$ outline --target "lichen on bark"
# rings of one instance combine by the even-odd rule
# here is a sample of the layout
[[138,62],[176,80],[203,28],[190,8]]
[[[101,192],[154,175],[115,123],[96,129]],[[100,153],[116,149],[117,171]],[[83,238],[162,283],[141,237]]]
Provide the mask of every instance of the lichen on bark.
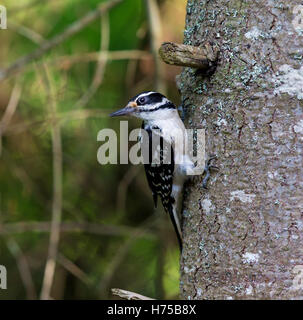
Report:
[[303,298],[303,286],[296,285],[303,262],[303,87],[303,70],[302,66],[303,48],[303,34],[294,22],[296,12],[295,7],[301,4],[300,0],[288,1],[203,0],[199,1],[188,1],[184,43],[189,45],[198,46],[206,42],[213,43],[220,49],[217,71],[210,77],[206,77],[189,68],[184,68],[177,81],[182,97],[185,123],[188,128],[204,128],[206,132],[206,155],[217,154],[220,171],[212,174],[207,192],[202,187],[202,178],[197,178],[186,184],[183,207],[183,231],[184,247],[181,259],[181,297],[185,299],[286,299]]

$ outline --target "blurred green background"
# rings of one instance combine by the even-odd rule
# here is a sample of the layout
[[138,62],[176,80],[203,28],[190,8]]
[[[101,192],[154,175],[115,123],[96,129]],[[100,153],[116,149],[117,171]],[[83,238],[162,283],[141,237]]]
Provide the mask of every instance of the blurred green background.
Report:
[[[183,42],[186,0],[164,0],[160,1],[124,0],[105,14],[31,63],[0,83],[0,264],[7,268],[8,277],[7,290],[0,290],[0,299],[39,299],[43,284],[46,262],[49,256],[50,231],[52,218],[56,215],[61,225],[54,272],[49,299],[111,299],[110,288],[121,288],[159,299],[177,298],[179,289],[179,252],[175,234],[168,218],[161,206],[155,211],[142,166],[124,165],[100,165],[97,161],[97,151],[101,143],[97,141],[97,132],[104,128],[111,128],[119,132],[119,120],[108,118],[109,113],[125,105],[132,96],[147,90],[160,90],[178,105],[179,98],[175,83],[175,77],[181,70],[158,61],[154,50],[164,41]],[[80,19],[106,1],[60,0],[2,0],[1,4],[7,7],[8,30],[0,30],[0,69],[4,69],[19,58],[32,52],[44,42],[61,33],[74,22]],[[141,126],[140,120],[130,119],[129,130]]]

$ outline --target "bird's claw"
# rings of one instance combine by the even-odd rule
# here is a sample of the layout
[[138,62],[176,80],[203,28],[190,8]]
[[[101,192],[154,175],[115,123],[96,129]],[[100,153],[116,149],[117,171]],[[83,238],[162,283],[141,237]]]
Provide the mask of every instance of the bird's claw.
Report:
[[207,187],[207,183],[209,179],[210,175],[210,171],[213,170],[218,170],[220,169],[216,166],[211,165],[212,160],[217,159],[217,156],[211,156],[206,162],[204,170],[205,174],[206,173],[204,178],[202,182],[202,186],[204,189],[208,189]]

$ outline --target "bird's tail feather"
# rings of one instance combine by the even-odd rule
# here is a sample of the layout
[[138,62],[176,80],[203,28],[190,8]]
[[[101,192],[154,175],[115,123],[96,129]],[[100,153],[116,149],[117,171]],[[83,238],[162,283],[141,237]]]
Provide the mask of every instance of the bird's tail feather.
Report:
[[178,215],[175,207],[171,206],[170,206],[168,210],[170,217],[171,220],[177,236],[180,249],[181,253],[182,251],[182,237],[181,228]]

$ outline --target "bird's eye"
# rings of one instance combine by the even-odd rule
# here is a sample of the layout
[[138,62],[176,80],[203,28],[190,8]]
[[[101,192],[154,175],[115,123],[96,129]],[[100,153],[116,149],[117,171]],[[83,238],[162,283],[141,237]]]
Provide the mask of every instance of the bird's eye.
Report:
[[146,101],[145,97],[140,97],[142,98],[139,98],[137,102],[139,103],[137,104],[143,105]]

